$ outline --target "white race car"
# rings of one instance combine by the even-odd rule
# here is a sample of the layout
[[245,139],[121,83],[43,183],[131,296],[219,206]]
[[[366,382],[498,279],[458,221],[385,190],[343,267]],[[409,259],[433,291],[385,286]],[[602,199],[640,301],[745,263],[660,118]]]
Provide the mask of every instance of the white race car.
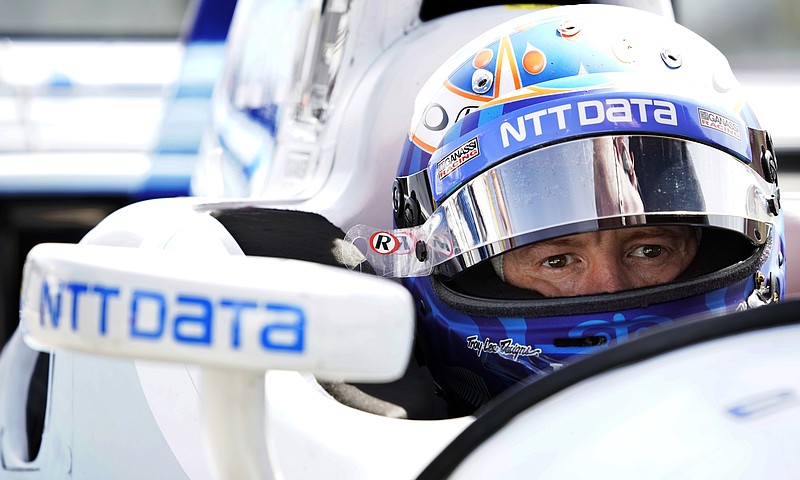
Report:
[[[469,415],[453,415],[437,392],[425,366],[414,361],[415,306],[409,291],[392,281],[339,268],[357,256],[337,226],[358,222],[389,225],[390,199],[381,199],[394,174],[394,165],[376,165],[375,158],[395,157],[411,114],[405,104],[384,94],[387,82],[411,97],[440,61],[478,32],[521,12],[501,6],[420,23],[407,4],[353,1],[350,20],[357,27],[379,18],[384,29],[357,29],[346,44],[334,94],[317,98],[329,114],[310,131],[293,130],[265,141],[237,127],[220,135],[219,156],[210,155],[205,165],[231,169],[247,148],[274,156],[269,172],[256,161],[245,176],[206,195],[226,194],[236,187],[254,198],[222,200],[210,196],[152,200],[131,205],[108,216],[77,245],[47,244],[36,247],[26,261],[21,298],[22,325],[0,356],[0,479],[394,478],[478,478],[501,475],[552,478],[795,478],[800,462],[792,449],[798,438],[800,394],[798,303],[790,302],[653,330],[509,391]],[[305,153],[314,169],[288,168],[299,153],[298,132],[311,135],[320,149]],[[783,197],[788,234],[793,230],[798,198]],[[312,8],[307,19],[341,21]],[[268,174],[273,190],[253,191]],[[207,169],[196,187],[213,188]],[[236,125],[235,109],[225,113],[229,125]],[[376,188],[352,189],[366,180]],[[332,1],[326,14],[344,6]]]
[[[712,478],[749,477],[792,478],[800,461],[792,451],[800,422],[796,407],[800,404],[798,303],[792,302],[730,315],[724,321],[700,320],[647,335],[574,364],[493,401],[476,415],[448,418],[423,369],[409,362],[413,340],[413,310],[410,295],[396,283],[330,266],[294,260],[244,256],[202,203],[157,199],[117,212],[95,229],[86,245],[44,244],[29,254],[23,291],[23,311],[29,343],[49,352],[49,377],[38,355],[23,344],[19,331],[2,357],[3,478],[380,478],[479,478],[486,475],[524,475],[538,478]],[[102,238],[131,238],[134,230],[144,233],[137,248],[90,244]],[[37,408],[44,408],[44,434],[39,445],[27,435],[36,431]],[[31,444],[40,453],[28,461]]]

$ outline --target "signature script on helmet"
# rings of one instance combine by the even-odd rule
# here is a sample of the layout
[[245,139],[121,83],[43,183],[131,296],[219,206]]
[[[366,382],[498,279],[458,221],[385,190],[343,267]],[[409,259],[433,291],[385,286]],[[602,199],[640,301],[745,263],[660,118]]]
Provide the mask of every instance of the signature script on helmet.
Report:
[[475,351],[478,356],[481,356],[484,352],[490,354],[495,354],[503,356],[510,356],[516,361],[520,356],[527,357],[533,356],[538,357],[543,351],[539,348],[535,348],[528,345],[522,345],[514,341],[510,337],[495,343],[488,337],[480,341],[477,335],[466,337],[466,344],[467,348]]

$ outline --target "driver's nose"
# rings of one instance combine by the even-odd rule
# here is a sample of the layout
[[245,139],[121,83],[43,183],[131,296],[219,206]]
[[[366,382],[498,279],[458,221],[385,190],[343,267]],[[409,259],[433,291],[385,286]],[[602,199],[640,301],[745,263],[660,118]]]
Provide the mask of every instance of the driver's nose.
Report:
[[631,273],[617,258],[604,255],[597,255],[589,260],[589,268],[585,271],[582,279],[574,285],[577,291],[573,295],[585,295],[617,292],[632,289],[638,286],[635,280]]

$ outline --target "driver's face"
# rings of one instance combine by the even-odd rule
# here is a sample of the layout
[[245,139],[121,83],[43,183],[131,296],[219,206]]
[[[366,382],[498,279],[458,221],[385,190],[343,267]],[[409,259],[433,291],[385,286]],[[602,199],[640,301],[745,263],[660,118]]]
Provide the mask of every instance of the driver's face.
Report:
[[571,296],[615,292],[667,283],[674,280],[692,261],[697,251],[698,240],[694,230],[690,227],[670,226],[653,227],[635,227],[584,233],[536,243],[509,252],[502,257],[505,281],[513,286],[534,290],[548,297]]

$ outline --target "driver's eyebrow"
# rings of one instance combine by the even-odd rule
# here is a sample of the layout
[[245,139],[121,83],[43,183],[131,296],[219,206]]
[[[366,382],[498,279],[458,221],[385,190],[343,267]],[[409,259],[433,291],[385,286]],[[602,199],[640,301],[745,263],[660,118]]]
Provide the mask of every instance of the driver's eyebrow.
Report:
[[630,233],[627,237],[628,240],[636,240],[641,238],[662,237],[667,237],[673,239],[681,239],[690,237],[691,230],[671,228],[669,227],[644,227],[642,228],[636,228],[630,229]]
[[[690,232],[682,228],[677,229],[669,226],[651,226],[649,227],[636,227],[628,229],[627,235],[624,238],[625,241],[636,241],[642,239],[657,237],[666,237],[672,239],[683,239],[688,237]],[[573,235],[546,240],[528,245],[530,250],[536,250],[550,247],[561,248],[568,247],[573,248],[585,246],[588,242],[586,234],[577,234]]]
[[573,235],[574,236],[569,236],[546,240],[529,245],[533,249],[540,247],[544,248],[551,247],[573,247],[582,246],[587,243],[584,237],[580,237]]

